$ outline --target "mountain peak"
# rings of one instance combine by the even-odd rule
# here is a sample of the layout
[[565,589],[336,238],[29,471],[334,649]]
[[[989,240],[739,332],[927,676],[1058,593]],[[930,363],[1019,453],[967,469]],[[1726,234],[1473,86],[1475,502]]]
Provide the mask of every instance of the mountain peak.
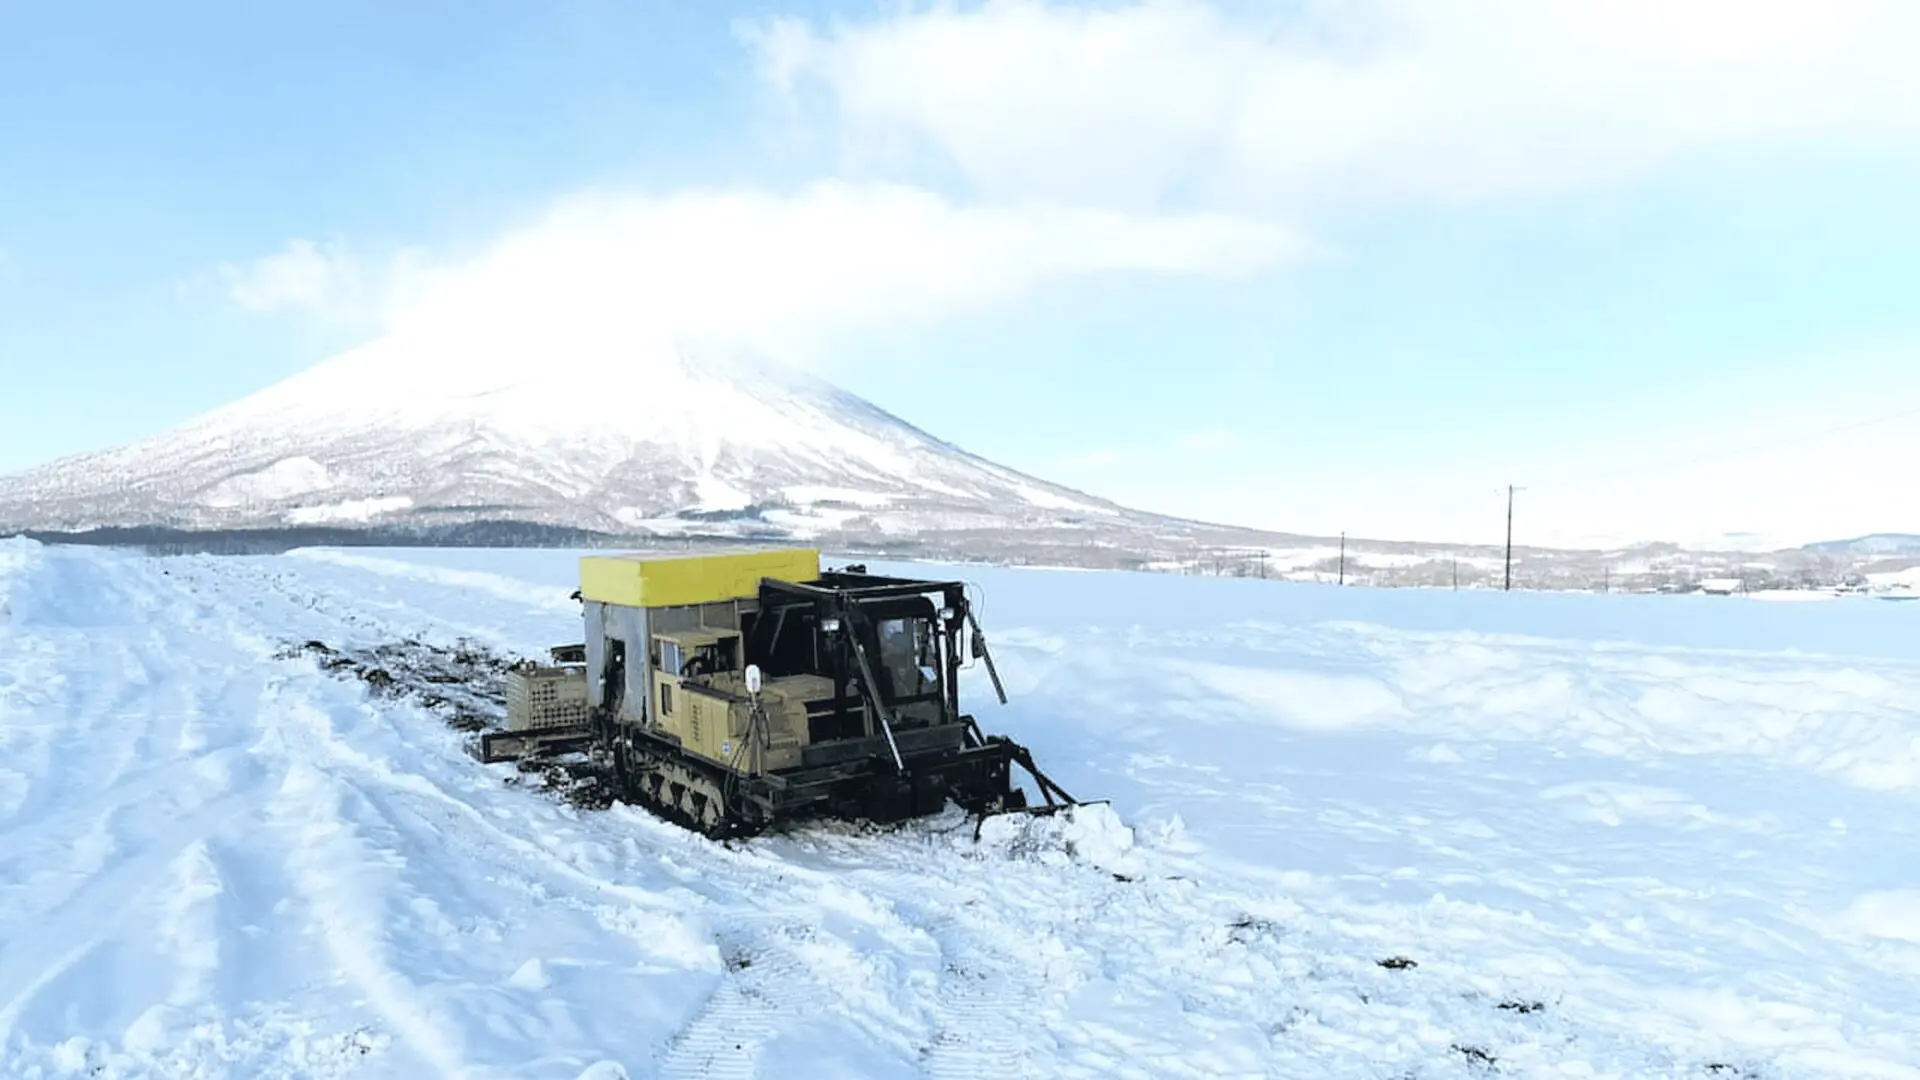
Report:
[[323,524],[435,525],[502,519],[607,531],[671,533],[730,517],[798,537],[836,529],[858,519],[879,532],[1053,524],[1126,515],[1110,503],[1001,467],[957,448],[818,377],[751,353],[672,344],[521,351],[506,343],[402,333],[360,347],[156,437],[110,451],[70,458],[0,480],[0,526],[68,530],[127,525],[234,529]]

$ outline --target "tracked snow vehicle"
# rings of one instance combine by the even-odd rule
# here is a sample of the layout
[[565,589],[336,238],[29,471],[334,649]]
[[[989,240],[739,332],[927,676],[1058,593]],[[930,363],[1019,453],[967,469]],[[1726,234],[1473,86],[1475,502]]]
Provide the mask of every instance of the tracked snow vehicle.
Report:
[[[553,649],[553,665],[525,665],[509,674],[507,729],[482,735],[478,749],[483,762],[584,750],[604,764],[619,797],[712,836],[756,832],[779,822],[822,814],[885,822],[937,812],[950,800],[971,812],[1044,811],[1076,802],[1038,769],[1027,749],[1005,737],[984,735],[959,698],[960,671],[975,659],[984,664],[1002,704],[1006,695],[961,582],[874,576],[857,567],[823,573],[814,550],[735,548],[715,551],[585,556],[579,571],[585,642]],[[1017,764],[1031,776],[1045,804],[1032,806],[1011,771]]]

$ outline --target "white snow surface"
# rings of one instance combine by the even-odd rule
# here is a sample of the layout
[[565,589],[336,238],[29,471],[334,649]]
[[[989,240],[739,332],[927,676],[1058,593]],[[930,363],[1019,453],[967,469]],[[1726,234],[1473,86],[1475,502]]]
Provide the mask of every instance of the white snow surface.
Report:
[[252,503],[276,501],[325,490],[333,485],[333,478],[325,466],[311,457],[300,455],[281,459],[261,469],[232,476],[213,485],[201,496],[206,505],[223,508],[244,506]]
[[326,505],[297,507],[287,512],[287,520],[292,524],[314,524],[348,522],[366,522],[384,514],[406,509],[414,504],[410,496],[389,496],[345,501]]
[[1067,789],[1113,802],[1052,819],[934,819],[879,833],[832,825],[720,846],[627,808],[584,812],[507,783],[512,768],[474,763],[440,719],[274,654],[286,642],[476,641],[531,654],[579,637],[571,552],[313,551],[272,558],[172,557],[0,541],[0,1074],[9,1077],[1398,1077],[1920,1077],[1920,606],[1843,599],[1819,605],[1736,605],[1711,598],[1338,589],[1301,583],[966,568],[1012,701],[999,707],[977,668],[965,688],[985,729],[1021,739]]

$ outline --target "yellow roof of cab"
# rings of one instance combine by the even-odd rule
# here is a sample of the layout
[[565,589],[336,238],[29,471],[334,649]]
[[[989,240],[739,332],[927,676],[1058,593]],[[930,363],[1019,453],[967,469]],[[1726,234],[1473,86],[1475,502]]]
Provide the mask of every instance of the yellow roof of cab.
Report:
[[719,602],[756,597],[763,577],[789,581],[812,581],[820,576],[820,555],[816,549],[730,546],[677,551],[643,552],[583,556],[580,567],[581,592],[583,600],[634,607],[662,607]]

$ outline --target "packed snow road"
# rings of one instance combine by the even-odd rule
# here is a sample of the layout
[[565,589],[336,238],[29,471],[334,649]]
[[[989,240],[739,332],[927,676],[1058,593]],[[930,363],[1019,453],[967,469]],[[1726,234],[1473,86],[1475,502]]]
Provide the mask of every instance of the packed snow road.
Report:
[[1076,795],[1115,799],[1068,820],[930,821],[888,833],[833,826],[719,846],[627,809],[581,810],[470,760],[440,717],[283,654],[288,643],[474,642],[531,655],[579,634],[566,553],[308,552],[273,558],[174,558],[0,542],[0,1076],[649,1076],[1920,1077],[1920,829],[1920,611],[1873,602],[1769,606],[1742,601],[1381,592],[1141,576],[969,571],[1014,700],[1005,710],[973,694],[984,728],[1017,736]]

